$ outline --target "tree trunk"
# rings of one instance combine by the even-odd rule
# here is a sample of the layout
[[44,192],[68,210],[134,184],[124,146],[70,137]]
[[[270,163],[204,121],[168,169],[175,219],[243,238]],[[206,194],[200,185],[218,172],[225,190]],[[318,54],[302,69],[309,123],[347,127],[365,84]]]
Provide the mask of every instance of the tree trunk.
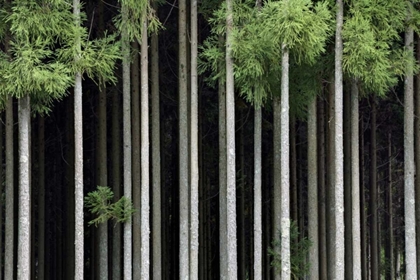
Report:
[[387,280],[391,280],[395,277],[394,256],[394,246],[393,223],[393,194],[392,187],[393,189],[392,174],[392,137],[391,130],[388,134],[388,181],[386,193],[386,199],[385,204],[387,216],[386,214],[386,223],[387,228],[386,233],[385,258],[386,258],[389,269],[386,270],[385,279]]
[[239,108],[239,119],[241,120],[240,127],[238,130],[239,136],[238,142],[239,148],[238,160],[239,166],[238,174],[239,178],[238,180],[239,184],[237,190],[238,204],[237,202],[238,230],[237,232],[238,236],[238,274],[239,279],[246,279],[246,254],[245,231],[245,179],[245,131],[244,133],[245,119],[244,108]]
[[377,166],[376,143],[376,101],[373,96],[371,103],[371,145],[370,156],[371,160],[370,171],[370,209],[371,207],[370,232],[371,264],[371,280],[379,280],[379,264],[378,241],[378,203]]
[[[404,165],[404,207],[405,229],[405,253],[406,275],[406,279],[417,279],[416,243],[415,194],[414,178],[415,174],[414,151],[414,114],[413,81],[413,66],[409,63],[407,64],[406,75],[404,81]],[[407,27],[405,34],[405,46],[410,55],[413,55],[413,27]],[[408,17],[410,20],[413,8],[411,3],[409,3]]]
[[[334,227],[333,219],[334,215],[334,187],[335,189],[334,180],[334,172],[335,168],[334,167],[335,163],[334,158],[335,151],[334,140],[334,128],[335,118],[334,114],[335,108],[334,106],[335,102],[334,97],[335,87],[334,83],[330,83],[328,91],[328,117],[326,118],[327,136],[327,140],[326,149],[327,153],[326,162],[326,171],[327,169],[326,180],[327,184],[325,189],[326,211],[326,240],[333,240],[333,232],[332,228]],[[332,242],[326,242],[327,252],[327,263],[328,277],[332,278],[334,266],[333,260],[334,250],[335,248]]]
[[45,132],[45,118],[41,115],[38,120],[38,159],[39,163],[38,174],[38,279],[45,279],[45,140],[44,136]]
[[141,178],[140,149],[140,79],[139,75],[140,71],[139,58],[139,45],[137,41],[131,44],[134,54],[131,66],[131,111],[132,131],[131,129],[132,137],[132,189],[133,205],[136,210],[132,218],[132,237],[133,247],[132,251],[133,257],[133,279],[141,279],[141,227],[142,223],[141,218],[141,182],[143,178]]
[[[152,231],[153,253],[152,251],[153,259],[153,280],[159,280],[163,278],[162,269],[162,238],[161,227],[162,223],[161,212],[161,160],[160,151],[161,147],[160,136],[160,109],[159,80],[159,55],[158,34],[154,32],[151,37],[151,88],[152,124],[151,122],[152,130],[152,196]],[[154,9],[158,9],[154,0],[153,5]]]
[[342,32],[343,20],[343,0],[337,0],[337,15],[336,24],[335,47],[335,85],[334,104],[335,108],[334,115],[334,188],[334,199],[333,204],[334,210],[334,214],[332,230],[332,243],[334,248],[334,253],[332,257],[333,268],[332,279],[344,279],[344,220],[343,177],[343,106],[343,75],[342,66],[343,44],[341,30]]
[[365,168],[364,159],[364,127],[363,116],[360,121],[360,135],[359,133],[360,141],[360,151],[359,149],[360,169],[360,204],[361,232],[360,230],[361,238],[361,253],[362,275],[362,279],[368,279],[368,252],[367,235],[366,210],[365,195],[364,172]]
[[[75,279],[83,280],[84,274],[84,233],[83,210],[83,202],[84,198],[83,191],[83,132],[82,125],[83,127],[82,108],[82,76],[80,72],[77,72],[75,76],[74,97],[74,103],[75,149]],[[80,0],[73,0],[73,13],[75,17],[75,24],[77,27],[81,25],[80,14]],[[80,38],[76,38],[76,48],[77,52],[75,56],[76,63],[80,58],[80,53],[81,49],[80,42]]]
[[360,164],[359,157],[359,95],[357,81],[352,78],[351,85],[351,111],[350,115],[351,121],[351,132],[350,134],[351,140],[351,197],[352,205],[351,210],[352,214],[352,262],[353,280],[362,280],[361,273],[362,269],[361,264],[361,235],[360,222],[361,224],[360,215],[360,187],[359,164]]
[[146,11],[143,15],[142,31],[141,54],[141,135],[141,279],[150,279],[150,219],[150,199],[149,192],[150,194],[149,184],[150,180],[149,161],[149,94],[148,57],[148,34],[147,30],[148,26]]
[[319,275],[320,279],[327,279],[327,255],[326,222],[326,194],[325,187],[326,183],[325,181],[326,177],[325,166],[326,155],[325,154],[325,110],[325,103],[323,99],[318,99],[318,129],[317,129],[319,137],[317,137],[318,142],[317,144],[317,148],[319,152],[318,161],[318,197],[319,205],[318,203],[319,211],[319,255]]
[[346,279],[351,280],[353,279],[352,249],[352,207],[351,184],[351,128],[350,130],[351,122],[351,108],[350,110],[351,102],[351,97],[350,88],[346,86],[346,92],[344,96],[344,132],[345,137],[344,138],[344,203],[345,211],[344,209],[345,219],[345,275]]
[[190,143],[191,147],[190,150],[191,186],[190,199],[191,203],[190,208],[190,217],[191,221],[190,226],[191,230],[190,235],[190,275],[189,279],[194,280],[198,279],[198,271],[199,229],[199,212],[198,208],[199,204],[199,181],[198,148],[198,83],[197,64],[198,46],[197,48],[198,40],[198,19],[197,0],[191,0],[191,109],[190,107],[191,112],[190,116],[191,120],[190,126],[191,138]]
[[262,260],[263,260],[262,241],[262,164],[261,160],[262,150],[262,111],[261,107],[256,107],[254,114],[254,218],[253,216],[254,223],[254,280],[262,279],[262,269],[263,265]]
[[179,254],[180,268],[179,272],[180,279],[187,279],[189,275],[189,190],[189,172],[188,137],[188,98],[187,57],[187,30],[186,23],[187,21],[186,0],[179,0],[179,19],[178,23],[179,41],[179,67],[178,71],[179,79],[179,158],[179,187],[180,213],[179,217],[180,221],[180,250]]
[[[5,181],[4,174],[3,164],[4,154],[4,139],[3,137],[4,133],[3,124],[4,118],[1,119],[0,128],[0,165],[1,163],[0,170],[0,182],[4,182]],[[0,205],[0,228],[2,229],[0,232],[0,249],[2,253],[3,251],[3,223],[4,203],[3,199]],[[3,278],[3,256],[4,255],[0,254],[0,280],[4,279]],[[3,183],[0,186],[0,197],[4,198],[3,191]]]
[[309,252],[309,257],[310,269],[309,273],[310,279],[316,280],[320,279],[319,268],[319,249],[318,220],[318,172],[317,165],[318,161],[317,154],[317,99],[314,97],[308,108],[308,231],[309,239],[313,242]]
[[236,223],[236,179],[235,156],[235,111],[234,88],[234,65],[232,55],[232,44],[233,38],[232,34],[233,24],[233,0],[226,0],[227,7],[226,28],[226,131],[227,153],[227,189],[226,193],[227,213],[227,247],[227,279],[230,280],[237,279],[237,236],[236,232],[237,228]]
[[[420,114],[420,74],[416,75],[415,99],[416,105],[415,111],[416,115],[415,122],[415,154],[416,170],[416,174],[420,174],[420,122],[419,118]],[[420,178],[416,177],[415,184],[416,206],[416,244],[417,248],[420,248]],[[417,271],[420,271],[420,250],[417,250]],[[416,55],[418,61],[420,58],[420,47],[416,47]],[[420,36],[417,36],[417,46],[420,46]]]
[[30,252],[31,246],[31,225],[30,227],[31,219],[30,196],[30,157],[29,159],[30,151],[30,98],[28,95],[23,97],[18,100],[19,110],[18,121],[19,119],[19,205],[19,210],[18,219],[19,223],[18,230],[18,255],[17,278],[20,280],[28,280],[32,277],[30,276],[31,268],[31,256]]

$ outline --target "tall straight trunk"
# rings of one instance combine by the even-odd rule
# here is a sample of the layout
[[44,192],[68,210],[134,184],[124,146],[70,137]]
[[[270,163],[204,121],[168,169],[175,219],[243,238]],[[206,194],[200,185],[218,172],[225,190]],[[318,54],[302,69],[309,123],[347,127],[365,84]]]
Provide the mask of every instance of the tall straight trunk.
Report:
[[371,104],[371,145],[370,156],[371,160],[370,171],[370,205],[371,209],[370,230],[370,244],[371,254],[370,252],[371,260],[371,279],[375,280],[379,279],[379,266],[378,239],[378,206],[377,165],[376,142],[376,101],[373,96]]
[[290,201],[291,199],[290,208],[291,214],[291,218],[298,226],[299,207],[298,192],[297,169],[297,158],[296,135],[296,120],[295,116],[292,116],[290,122],[290,141],[291,145],[290,152],[290,177],[291,175],[290,182],[291,196]]
[[199,242],[199,208],[198,210],[199,202],[199,186],[198,143],[198,76],[197,72],[198,38],[198,19],[197,0],[191,0],[191,86],[190,129],[191,136],[190,137],[190,169],[191,167],[190,176],[191,176],[190,181],[191,186],[190,189],[190,217],[191,221],[190,226],[191,230],[190,235],[190,275],[189,279],[193,280],[198,279],[198,264]]
[[357,280],[361,280],[361,244],[360,211],[360,195],[359,156],[359,95],[357,81],[352,78],[351,85],[351,111],[350,115],[351,121],[351,130],[350,134],[351,140],[351,195],[352,206],[351,208],[352,224],[352,263],[353,279]]
[[[116,89],[112,94],[112,124],[111,122],[112,130],[112,180],[114,196],[114,202],[120,199],[121,195],[121,144],[121,135],[120,124],[121,112],[120,108],[121,104],[120,99],[120,94]],[[120,280],[122,275],[121,263],[122,259],[122,226],[118,223],[112,226],[112,280]]]
[[179,87],[179,147],[179,189],[180,211],[179,220],[180,218],[180,250],[179,254],[180,268],[179,272],[180,279],[187,279],[189,275],[189,190],[189,175],[188,134],[188,101],[187,52],[187,30],[186,23],[187,21],[186,0],[179,0],[179,7],[178,29],[179,35],[179,61],[178,65]]
[[[4,156],[4,151],[3,147],[4,143],[3,132],[4,132],[3,127],[3,123],[2,123],[0,125],[0,165],[1,163],[0,170],[0,182],[4,182],[5,181],[4,176],[3,162]],[[3,217],[4,209],[3,211],[4,204],[3,199],[0,205],[0,228],[2,229],[0,232],[0,249],[2,253],[3,251]],[[4,279],[3,278],[3,254],[0,254],[0,280]],[[3,193],[3,183],[0,186],[0,197],[4,198]],[[2,117],[2,122],[5,120]]]
[[[151,37],[151,88],[152,124],[151,122],[152,130],[152,196],[152,240],[153,244],[152,248],[153,262],[152,268],[154,280],[159,280],[163,278],[162,269],[162,236],[161,229],[162,225],[161,210],[161,158],[160,151],[161,147],[160,134],[160,109],[159,80],[159,55],[158,34],[154,32]],[[153,6],[157,10],[157,6],[154,0]]]
[[146,12],[144,12],[142,26],[141,58],[141,275],[141,279],[147,280],[150,279],[150,212],[149,181],[150,183],[149,174],[150,174],[149,167],[149,92],[148,59],[148,34],[147,30],[148,26]]
[[19,207],[18,222],[19,220],[18,229],[18,255],[17,278],[20,280],[28,280],[32,277],[30,276],[31,268],[31,256],[30,252],[31,246],[31,225],[30,190],[30,133],[30,98],[29,95],[22,97],[18,100],[19,111],[18,109],[19,133]]
[[[327,140],[326,149],[327,153],[326,162],[327,173],[326,175],[327,183],[325,191],[326,195],[326,232],[327,240],[333,240],[332,232],[334,224],[332,220],[334,216],[334,209],[333,205],[334,197],[334,172],[335,168],[334,167],[335,163],[334,158],[335,151],[334,150],[334,122],[335,118],[334,114],[335,108],[334,106],[335,102],[334,97],[335,87],[334,83],[330,83],[329,87],[328,96],[328,116],[325,121],[326,121],[327,133]],[[333,257],[335,248],[331,242],[326,242],[327,252],[327,261],[328,277],[331,278],[333,274],[334,265],[333,264]]]
[[235,111],[234,88],[234,64],[232,56],[232,48],[233,10],[233,0],[226,0],[227,7],[226,28],[226,131],[227,153],[227,189],[226,193],[227,213],[227,232],[227,279],[232,280],[237,278],[237,236],[236,232],[237,228],[236,223],[236,176],[235,153]]
[[[130,47],[128,34],[127,30],[122,30],[122,51],[123,59],[122,63],[123,71],[123,148],[123,164],[124,168],[123,181],[124,189],[123,191],[124,195],[128,200],[132,200],[132,158],[131,111],[131,103],[130,88],[131,84],[130,75]],[[133,259],[132,244],[132,219],[131,217],[124,223],[123,246],[123,257],[124,261],[123,266],[123,276],[125,280],[132,280],[132,263]],[[128,7],[122,4],[122,20],[127,21],[129,16],[128,11]]]
[[[414,151],[414,114],[413,79],[413,66],[409,63],[407,64],[406,75],[404,81],[404,207],[405,229],[405,253],[406,275],[406,279],[417,279],[416,242],[415,198],[415,191],[414,180],[415,174]],[[410,55],[413,55],[413,28],[409,26],[405,32],[405,46]],[[413,7],[409,0],[408,18],[410,19],[411,17]]]
[[[83,192],[83,132],[82,125],[83,127],[82,108],[82,74],[78,71],[75,75],[74,96],[74,106],[75,148],[75,228],[75,279],[83,280],[84,276],[84,232],[83,209],[83,201],[84,197]],[[75,24],[77,27],[81,25],[80,12],[80,0],[73,0],[73,12],[75,19]],[[76,63],[80,58],[81,47],[80,38],[78,37],[75,42],[77,52],[74,59]]]
[[244,134],[245,118],[244,110],[242,107],[239,111],[239,117],[241,120],[240,128],[238,129],[239,135],[238,143],[239,147],[238,161],[239,167],[238,173],[239,179],[239,185],[237,191],[237,196],[239,201],[237,202],[238,230],[237,232],[238,236],[238,276],[241,280],[246,278],[246,260],[245,225],[245,146],[245,132]]
[[394,258],[394,245],[393,222],[393,194],[392,187],[393,189],[392,174],[392,135],[391,130],[388,134],[388,181],[386,193],[386,200],[385,205],[386,203],[387,216],[386,223],[387,227],[386,236],[385,257],[388,262],[389,268],[386,272],[385,279],[390,280],[394,279],[395,275]]
[[253,273],[254,279],[262,279],[262,269],[263,265],[262,260],[263,260],[262,241],[262,164],[261,160],[262,152],[262,107],[256,107],[254,114],[254,215],[253,219],[254,223],[254,271]]
[[281,166],[280,174],[281,180],[281,259],[281,279],[284,280],[290,279],[291,268],[290,259],[290,197],[289,193],[290,185],[289,151],[289,51],[286,45],[282,44],[282,66],[281,89],[281,120],[280,118],[281,132],[280,140],[281,146],[280,148],[281,152],[280,158]]
[[6,175],[5,179],[6,191],[5,190],[6,197],[5,224],[5,240],[8,240],[5,243],[5,266],[4,271],[5,279],[13,279],[15,270],[14,261],[14,189],[14,143],[13,128],[14,124],[13,111],[13,97],[8,97],[6,105],[6,130],[5,128],[6,136]]
[[365,168],[364,159],[364,129],[363,116],[360,121],[360,131],[359,136],[360,142],[359,140],[360,146],[359,152],[360,168],[360,212],[361,228],[360,232],[361,236],[361,251],[362,279],[368,279],[368,254],[367,233],[366,212],[365,207],[366,209],[365,195],[364,172]]
[[218,122],[219,130],[219,235],[220,243],[219,241],[220,264],[220,276],[222,280],[227,278],[227,238],[226,234],[227,230],[227,185],[226,187],[227,179],[227,165],[226,126],[226,85],[221,78],[219,80],[219,87],[218,91],[219,99],[219,124]]
[[[106,90],[105,86],[101,85],[99,94],[98,115],[98,145],[97,150],[98,182],[98,186],[108,186],[107,173],[107,127],[106,104]],[[108,279],[108,221],[103,223],[99,224],[98,232],[99,238],[99,269],[98,273],[99,275],[99,279]]]
[[139,59],[139,45],[137,41],[131,44],[132,48],[134,52],[133,59],[131,66],[131,100],[132,142],[132,179],[133,205],[136,210],[132,218],[132,228],[133,234],[132,238],[133,242],[132,244],[133,248],[132,255],[133,253],[133,279],[140,279],[141,275],[141,223],[141,188],[140,145],[140,79],[139,74],[140,70]]
[[346,92],[344,95],[344,115],[343,119],[344,125],[344,190],[344,202],[345,235],[345,275],[346,279],[351,280],[353,279],[352,248],[352,211],[351,182],[351,128],[350,130],[351,122],[351,111],[350,107],[351,99],[350,87],[348,85],[346,88]]
[[343,45],[342,37],[343,15],[343,0],[337,0],[337,15],[336,24],[335,47],[335,91],[334,98],[335,102],[334,121],[334,197],[333,205],[334,209],[334,214],[332,230],[332,244],[334,248],[334,253],[332,257],[333,268],[332,279],[344,279],[344,233],[344,218],[343,179],[343,96],[343,74],[342,67]]
[[[420,114],[420,74],[417,74],[415,78],[415,103],[415,110],[416,116],[414,126],[415,124],[415,154],[416,170],[416,174],[420,174],[420,121],[418,117]],[[416,206],[416,244],[417,248],[420,248],[420,178],[416,178],[415,183]],[[420,250],[417,250],[417,271],[420,271]],[[418,61],[420,58],[420,47],[417,46],[416,51],[416,57]],[[417,36],[417,42],[418,46],[419,46],[420,42],[420,36]]]
[[38,171],[38,279],[45,279],[45,135],[45,118],[41,115],[38,120],[38,162],[39,166]]
[[313,243],[310,249],[309,254],[310,271],[309,272],[310,279],[314,280],[319,279],[319,264],[318,221],[318,170],[317,165],[318,161],[317,156],[317,100],[315,96],[309,106],[308,115],[308,232],[309,238]]
[[318,120],[317,129],[319,137],[317,137],[318,142],[317,146],[318,152],[318,201],[319,213],[318,217],[319,227],[319,275],[320,279],[327,279],[327,255],[326,222],[326,197],[325,184],[326,186],[325,178],[326,180],[325,163],[326,158],[325,151],[325,108],[325,104],[324,100],[319,98],[318,101]]

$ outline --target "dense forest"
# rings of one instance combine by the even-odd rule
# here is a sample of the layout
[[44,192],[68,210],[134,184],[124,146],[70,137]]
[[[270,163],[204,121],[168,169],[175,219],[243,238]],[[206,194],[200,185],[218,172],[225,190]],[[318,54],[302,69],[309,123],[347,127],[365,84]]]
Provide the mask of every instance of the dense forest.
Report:
[[228,279],[358,279],[417,279],[420,272],[420,179],[420,102],[420,0],[195,0],[5,0],[0,2],[0,268],[0,280],[59,279]]

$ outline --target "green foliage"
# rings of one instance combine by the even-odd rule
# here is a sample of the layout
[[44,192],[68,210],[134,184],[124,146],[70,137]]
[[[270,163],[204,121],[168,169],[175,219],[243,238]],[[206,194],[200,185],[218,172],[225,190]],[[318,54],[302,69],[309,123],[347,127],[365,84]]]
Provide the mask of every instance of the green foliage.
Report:
[[107,187],[98,186],[96,191],[89,192],[85,199],[85,207],[89,209],[90,212],[97,216],[93,220],[89,221],[89,225],[93,225],[97,226],[99,223],[103,223],[109,220],[114,220],[114,221],[123,223],[127,221],[132,215],[135,211],[132,202],[125,197],[121,197],[116,203],[110,203],[113,199],[114,195],[111,189]]
[[[299,239],[299,229],[297,225],[296,221],[291,221],[290,226],[290,252],[291,274],[294,279],[298,279],[305,276],[309,271],[310,265],[307,261],[307,256],[309,252],[310,247],[312,246],[312,242],[306,237]],[[281,244],[281,235],[279,233],[280,239],[272,242],[272,246],[268,250],[269,254],[274,258],[271,264],[276,270],[281,270],[281,256],[276,252],[276,248],[280,248]]]

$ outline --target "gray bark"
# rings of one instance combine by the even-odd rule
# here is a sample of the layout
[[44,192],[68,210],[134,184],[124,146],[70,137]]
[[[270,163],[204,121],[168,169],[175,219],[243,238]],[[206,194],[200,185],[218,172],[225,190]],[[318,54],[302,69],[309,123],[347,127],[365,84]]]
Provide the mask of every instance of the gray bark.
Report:
[[387,259],[389,264],[389,268],[386,272],[385,279],[390,280],[394,279],[395,274],[394,257],[394,245],[393,222],[393,194],[392,190],[393,186],[392,177],[392,134],[393,133],[389,132],[388,137],[388,161],[389,159],[388,168],[388,181],[386,193],[387,194],[386,205],[386,209],[388,214],[387,217],[387,224],[386,222],[388,228],[386,240],[386,247],[385,256]]
[[191,176],[190,197],[190,216],[191,222],[190,226],[191,230],[190,235],[190,272],[189,279],[192,280],[198,279],[199,233],[199,189],[198,140],[198,76],[197,72],[198,38],[198,19],[197,0],[191,0],[191,93],[190,134],[191,132],[190,141],[191,148],[190,151],[190,172]]
[[180,279],[187,279],[189,275],[189,190],[189,172],[188,137],[188,102],[187,53],[187,29],[186,24],[187,20],[186,13],[186,0],[179,0],[179,7],[178,29],[179,35],[179,67],[178,71],[179,79],[179,158],[179,183],[180,215],[180,250],[179,254],[180,266]]
[[356,80],[352,80],[351,85],[351,134],[351,191],[352,209],[351,207],[352,215],[352,253],[353,275],[353,280],[361,280],[361,249],[360,206],[360,195],[359,156],[359,97],[358,86]]
[[19,192],[18,233],[18,247],[17,280],[29,280],[31,272],[31,228],[30,187],[30,125],[30,98],[28,94],[27,96],[21,97],[18,101],[19,111],[18,109],[19,132]]
[[[416,233],[415,206],[415,193],[414,178],[415,174],[414,151],[414,115],[413,70],[412,64],[408,63],[404,80],[404,207],[405,229],[405,249],[406,279],[417,279]],[[413,54],[413,31],[412,27],[407,27],[405,34],[405,46],[412,56]],[[410,2],[408,11],[410,19],[412,11],[412,5]]]
[[346,88],[346,91],[344,95],[344,114],[343,118],[344,126],[344,182],[344,201],[345,243],[345,276],[347,280],[353,280],[352,247],[352,207],[351,184],[351,126],[351,100],[350,87],[349,84]]
[[342,67],[343,45],[342,37],[343,15],[343,0],[337,0],[337,11],[335,43],[335,90],[334,99],[335,103],[334,120],[334,189],[334,202],[333,200],[334,213],[332,231],[332,244],[335,249],[332,258],[333,270],[332,279],[344,279],[344,220],[343,177],[343,94],[343,74]]
[[[131,103],[130,88],[131,84],[130,77],[130,47],[128,34],[127,30],[122,30],[122,51],[123,59],[122,63],[123,71],[123,148],[123,159],[124,173],[123,175],[124,195],[128,200],[132,200],[132,161],[131,120]],[[132,250],[132,219],[131,217],[124,223],[123,246],[123,257],[124,261],[123,266],[123,276],[125,280],[132,280],[132,259],[133,255]],[[128,8],[124,5],[122,5],[122,21],[128,20]]]
[[235,111],[234,88],[233,62],[231,45],[233,40],[232,36],[233,22],[233,0],[226,0],[227,7],[226,28],[226,130],[227,152],[227,190],[226,194],[227,212],[227,275],[227,279],[230,280],[237,279],[237,251],[236,200],[236,176],[235,153]]
[[310,279],[319,279],[319,248],[318,237],[319,239],[318,230],[318,189],[317,148],[317,100],[315,96],[310,104],[308,112],[308,237],[313,242],[309,252],[309,257],[310,269],[309,273]]
[[140,139],[140,92],[139,45],[137,41],[131,44],[134,53],[131,68],[131,102],[132,140],[132,189],[133,205],[136,210],[132,217],[133,245],[133,279],[141,279],[141,204],[141,182]]
[[150,207],[149,203],[150,199],[149,194],[149,134],[149,99],[148,64],[148,35],[147,31],[148,25],[146,14],[144,17],[142,27],[141,58],[141,279],[146,280],[150,279]]
[[45,130],[45,120],[43,116],[39,117],[38,130],[38,156],[39,162],[38,177],[39,179],[38,186],[38,279],[45,279],[45,140],[44,136]]
[[[82,76],[80,72],[75,74],[74,99],[74,109],[75,143],[75,279],[83,280],[84,276],[84,233],[83,210],[83,201],[84,197],[83,192],[83,131],[82,127],[83,123],[82,112]],[[73,0],[73,13],[75,17],[75,25],[79,27],[81,22],[80,17],[80,0]],[[75,57],[76,62],[80,56],[80,38],[76,38],[76,47],[77,53]]]
[[[415,85],[416,83],[415,92],[415,112],[416,116],[414,126],[415,124],[415,154],[416,170],[416,174],[419,175],[420,173],[420,122],[419,118],[420,114],[420,74],[417,74],[415,78]],[[420,187],[420,178],[415,177],[415,184],[416,206],[416,244],[417,248],[420,248]],[[420,250],[417,250],[417,271],[420,271]],[[419,60],[420,58],[420,49],[418,46],[416,49],[416,59]],[[419,46],[420,41],[420,37],[417,35],[417,45]]]
[[262,279],[262,265],[263,267],[262,259],[263,261],[262,250],[262,164],[261,160],[262,150],[262,111],[261,107],[256,107],[254,114],[254,218],[254,279],[258,280]]
[[[274,241],[280,241],[281,227],[281,174],[281,133],[281,122],[280,124],[281,116],[281,101],[279,96],[275,96],[273,102],[273,148],[274,160],[273,164],[274,180],[273,184],[274,188],[274,192],[273,207],[274,205],[273,233]],[[281,275],[281,270],[274,269],[274,275],[276,280],[279,280]],[[280,246],[275,246],[275,253],[278,255],[281,255]]]
[[[151,37],[151,84],[152,128],[152,187],[152,201],[153,199],[152,207],[153,223],[152,227],[153,231],[152,233],[153,247],[153,279],[158,280],[162,279],[162,252],[161,213],[161,165],[160,146],[161,148],[160,139],[160,115],[159,76],[159,63],[158,34],[154,33]],[[155,10],[158,5],[154,5]]]

